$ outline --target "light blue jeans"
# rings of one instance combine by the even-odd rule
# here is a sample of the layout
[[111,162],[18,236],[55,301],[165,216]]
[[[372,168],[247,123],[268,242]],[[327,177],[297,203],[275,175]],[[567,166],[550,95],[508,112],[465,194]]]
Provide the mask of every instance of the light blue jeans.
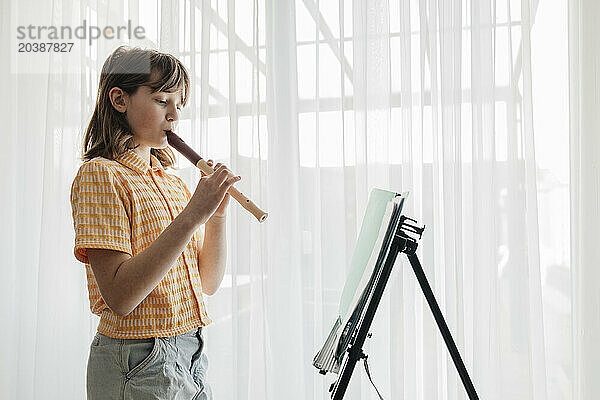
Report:
[[206,381],[206,373],[208,366],[208,359],[203,349],[204,342],[200,327],[191,331],[172,337],[157,337],[145,339],[116,339],[97,333],[91,345],[87,368],[87,400],[147,400],[170,400],[175,399],[212,400],[212,392]]

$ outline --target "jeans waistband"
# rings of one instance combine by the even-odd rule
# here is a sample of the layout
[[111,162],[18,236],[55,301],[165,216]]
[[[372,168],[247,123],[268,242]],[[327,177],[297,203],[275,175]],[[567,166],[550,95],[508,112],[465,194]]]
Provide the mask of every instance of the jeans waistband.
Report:
[[[99,332],[96,332],[96,343],[102,345],[100,344],[117,343],[119,342],[124,343],[150,343],[154,342],[157,337],[143,338],[141,339],[129,339],[115,338],[109,337]],[[175,336],[163,337],[158,337],[166,341],[176,341],[177,336],[178,337],[195,336],[200,337],[202,334],[202,327],[199,327],[192,330]]]

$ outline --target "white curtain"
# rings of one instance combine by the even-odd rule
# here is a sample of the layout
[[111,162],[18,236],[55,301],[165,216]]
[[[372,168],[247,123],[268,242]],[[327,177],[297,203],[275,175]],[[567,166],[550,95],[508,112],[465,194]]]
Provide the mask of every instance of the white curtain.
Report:
[[[85,397],[85,365],[98,318],[90,315],[83,266],[72,257],[73,231],[68,193],[79,163],[81,136],[93,110],[100,67],[107,56],[121,43],[161,49],[182,59],[192,75],[192,98],[179,123],[179,134],[203,155],[226,163],[243,178],[238,187],[271,214],[261,225],[236,204],[231,205],[228,226],[228,268],[220,291],[206,301],[214,324],[206,329],[209,377],[217,399],[326,399],[334,376],[323,376],[310,364],[331,328],[370,190],[375,187],[411,192],[403,213],[427,225],[418,255],[479,395],[483,399],[571,399],[571,360],[561,352],[572,347],[571,337],[554,344],[556,329],[564,329],[571,310],[558,314],[552,278],[570,272],[559,255],[548,270],[545,254],[562,239],[557,221],[544,223],[547,185],[536,155],[540,141],[535,132],[531,33],[538,4],[536,0],[307,0],[55,1],[43,3],[2,1],[2,49],[7,61],[2,63],[5,154],[0,158],[2,278],[0,284],[2,310],[0,398],[43,398],[78,399]],[[400,256],[378,311],[365,347],[374,381],[386,399],[465,399],[464,389],[408,263]],[[97,26],[134,24],[145,27],[146,40],[98,40],[81,44],[75,60],[50,54],[47,65],[13,65],[14,18],[22,24],[79,26],[84,19]],[[346,398],[375,399],[376,395],[362,367],[357,367]],[[199,172],[181,157],[177,173],[193,190]],[[24,73],[33,67],[45,69],[43,73]]]
[[2,275],[0,286],[2,327],[0,335],[0,399],[60,398],[79,399],[85,397],[85,365],[91,336],[97,327],[90,316],[84,271],[73,259],[72,249],[74,233],[70,215],[69,190],[78,164],[76,159],[82,130],[90,107],[89,93],[85,89],[88,75],[67,73],[71,68],[84,72],[85,65],[69,65],[60,54],[42,56],[38,65],[23,62],[14,45],[17,24],[50,25],[70,24],[80,18],[79,10],[60,2],[22,3],[3,1],[1,5],[2,60],[0,64],[2,80],[2,119],[6,128],[2,134],[3,139],[0,212],[1,227]]
[[600,146],[600,136],[597,131],[600,127],[598,89],[597,84],[598,74],[597,65],[600,54],[597,38],[600,31],[597,21],[600,16],[600,4],[594,1],[577,0],[570,3],[569,14],[570,120],[571,139],[570,143],[571,167],[571,223],[573,312],[573,398],[589,399],[597,397],[600,392],[600,385],[596,372],[600,353],[596,340],[600,334],[600,316],[598,298],[598,285],[600,278],[598,267],[600,259],[597,241],[600,223],[598,211],[598,197],[600,186],[598,161],[598,150]]

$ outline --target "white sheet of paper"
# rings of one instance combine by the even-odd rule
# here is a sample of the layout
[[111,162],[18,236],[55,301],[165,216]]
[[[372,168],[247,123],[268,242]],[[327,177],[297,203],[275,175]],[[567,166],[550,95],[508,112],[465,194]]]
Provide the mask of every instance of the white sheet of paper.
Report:
[[351,265],[340,300],[339,314],[329,335],[324,345],[314,358],[313,365],[321,370],[337,373],[340,367],[335,355],[339,339],[359,300],[364,289],[368,283],[375,267],[391,219],[395,204],[400,202],[406,197],[407,193],[400,195],[396,193],[380,189],[373,189],[371,193],[357,242],[353,254]]

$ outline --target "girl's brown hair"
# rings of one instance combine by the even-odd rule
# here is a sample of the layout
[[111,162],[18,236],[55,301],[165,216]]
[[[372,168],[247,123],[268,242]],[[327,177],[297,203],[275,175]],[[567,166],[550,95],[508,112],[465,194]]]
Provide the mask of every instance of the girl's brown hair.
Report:
[[[133,147],[133,135],[124,113],[118,112],[110,103],[109,92],[114,87],[118,87],[130,95],[134,95],[140,86],[145,85],[149,86],[153,92],[177,90],[182,87],[183,91],[182,107],[188,103],[190,82],[188,73],[184,65],[172,55],[154,50],[125,46],[119,46],[105,61],[100,75],[97,100],[94,111],[84,136],[83,143],[82,160],[87,161],[99,156],[114,160]],[[164,149],[151,149],[151,154],[155,156],[164,167],[172,167],[175,162],[175,156],[172,150],[168,147]]]

